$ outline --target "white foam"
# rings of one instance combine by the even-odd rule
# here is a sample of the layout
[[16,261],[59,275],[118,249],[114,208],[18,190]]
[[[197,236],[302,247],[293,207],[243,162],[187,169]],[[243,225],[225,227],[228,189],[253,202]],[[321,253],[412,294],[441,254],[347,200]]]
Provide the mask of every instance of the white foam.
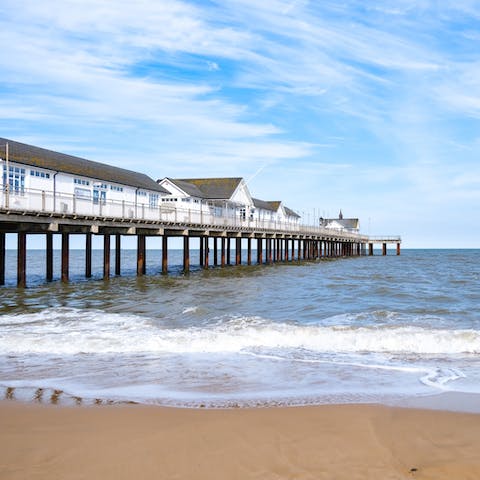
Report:
[[394,326],[388,325],[356,327],[352,325],[299,325],[292,323],[278,323],[256,317],[220,318],[206,326],[182,328],[168,328],[157,320],[135,315],[116,314],[99,311],[59,308],[32,314],[0,317],[0,354],[43,353],[55,354],[104,353],[231,353],[264,349],[306,350],[324,353],[372,353],[414,355],[447,355],[480,353],[480,332],[472,329],[461,329],[455,330],[424,328],[417,326]]

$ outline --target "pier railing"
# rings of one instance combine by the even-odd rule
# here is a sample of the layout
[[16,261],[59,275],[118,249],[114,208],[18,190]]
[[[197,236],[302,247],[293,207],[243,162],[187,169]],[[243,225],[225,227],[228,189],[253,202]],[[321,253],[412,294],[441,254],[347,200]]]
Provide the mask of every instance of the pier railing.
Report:
[[17,213],[50,216],[87,217],[95,219],[128,222],[153,222],[173,226],[183,226],[205,228],[232,228],[238,230],[251,230],[308,235],[336,236],[341,238],[366,242],[368,237],[359,233],[310,225],[303,225],[295,221],[277,221],[255,218],[244,218],[236,212],[222,210],[222,215],[216,212],[185,208],[166,202],[159,202],[157,206],[147,203],[87,197],[87,198],[65,193],[31,189],[24,189],[20,191],[3,192],[0,199],[0,209],[5,213]]

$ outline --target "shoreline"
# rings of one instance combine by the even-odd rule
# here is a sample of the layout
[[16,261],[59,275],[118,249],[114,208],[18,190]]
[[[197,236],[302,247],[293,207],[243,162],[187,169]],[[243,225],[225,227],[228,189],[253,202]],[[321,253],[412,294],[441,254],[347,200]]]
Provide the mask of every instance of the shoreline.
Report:
[[0,476],[3,480],[30,479],[173,479],[332,479],[457,479],[480,478],[480,415],[429,409],[407,408],[370,404],[321,405],[317,406],[225,409],[197,409],[136,405],[116,405],[76,407],[19,403],[15,401],[0,401]]

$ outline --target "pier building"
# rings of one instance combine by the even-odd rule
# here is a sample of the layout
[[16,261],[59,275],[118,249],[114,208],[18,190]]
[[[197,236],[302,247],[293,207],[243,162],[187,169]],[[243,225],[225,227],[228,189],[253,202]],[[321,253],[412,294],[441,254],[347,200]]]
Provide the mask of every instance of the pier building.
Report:
[[83,235],[85,239],[85,277],[92,276],[92,235],[103,236],[103,278],[109,279],[111,267],[111,239],[115,238],[115,275],[121,274],[121,236],[135,236],[137,240],[137,275],[143,275],[146,270],[146,237],[161,238],[162,262],[162,273],[168,273],[168,240],[172,237],[183,238],[183,270],[188,273],[190,266],[190,239],[198,238],[199,252],[199,264],[204,268],[242,263],[242,249],[247,250],[246,261],[248,265],[367,254],[373,254],[373,243],[382,243],[382,253],[386,254],[386,243],[396,243],[400,255],[400,237],[373,238],[348,229],[328,228],[324,225],[301,225],[299,215],[279,201],[269,202],[252,198],[244,178],[165,179],[156,181],[144,174],[56,152],[6,139],[0,138],[1,187],[0,204],[0,286],[5,282],[5,234],[12,233],[17,234],[17,285],[26,286],[26,255],[27,235],[46,235],[46,281],[53,280],[53,235],[61,235],[61,280],[67,282],[69,278],[69,235]]

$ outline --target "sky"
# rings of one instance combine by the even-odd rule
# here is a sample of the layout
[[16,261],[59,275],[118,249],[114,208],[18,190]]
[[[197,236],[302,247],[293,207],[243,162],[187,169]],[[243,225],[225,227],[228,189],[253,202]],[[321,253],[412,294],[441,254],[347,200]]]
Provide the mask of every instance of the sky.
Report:
[[253,196],[266,200],[281,200],[311,224],[320,216],[336,217],[341,209],[345,217],[360,217],[362,232],[373,235],[401,235],[404,248],[476,248],[480,247],[480,1],[476,0],[371,0],[261,0],[139,0],[134,2],[123,0],[2,0],[0,7],[0,136],[50,149],[146,173],[154,179],[231,176],[245,178]]

